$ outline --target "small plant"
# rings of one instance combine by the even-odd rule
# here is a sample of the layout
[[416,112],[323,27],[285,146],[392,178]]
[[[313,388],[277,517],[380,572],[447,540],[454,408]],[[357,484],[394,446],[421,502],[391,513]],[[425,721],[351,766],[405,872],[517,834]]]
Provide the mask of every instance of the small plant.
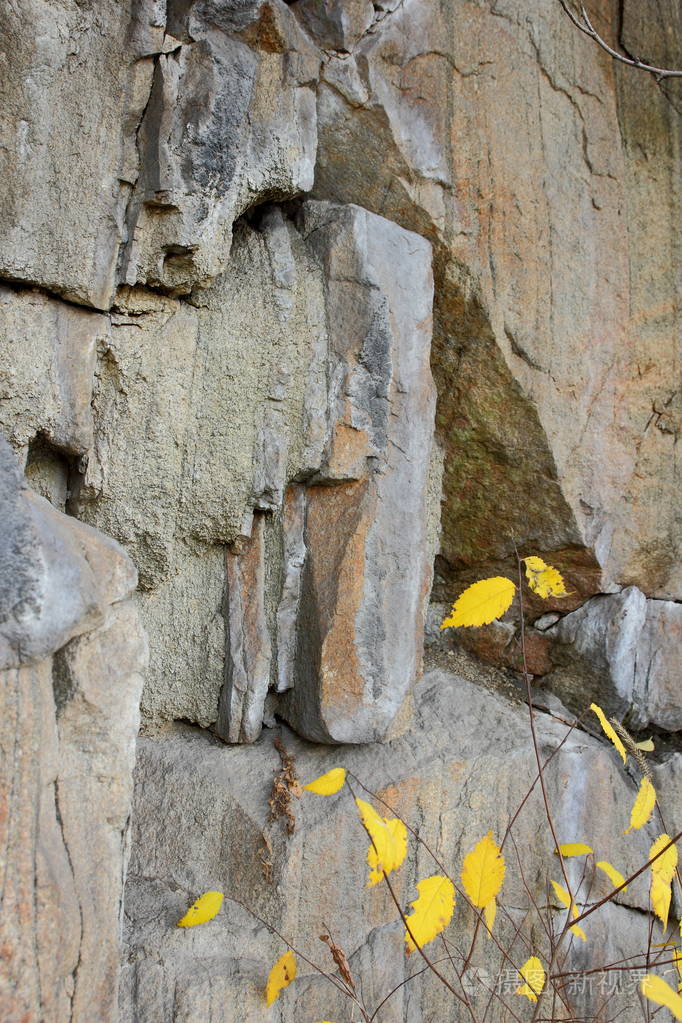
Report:
[[[682,949],[672,935],[669,920],[673,880],[680,882],[676,844],[682,835],[668,836],[642,751],[654,748],[652,742],[636,743],[619,722],[610,721],[598,705],[590,704],[603,730],[625,765],[630,750],[643,775],[624,835],[643,828],[657,809],[664,830],[652,845],[646,862],[627,878],[609,861],[597,858],[591,846],[582,841],[559,843],[544,777],[550,762],[579,722],[572,724],[563,740],[543,762],[536,734],[526,659],[522,587],[524,566],[528,586],[542,598],[567,596],[562,574],[536,556],[519,559],[517,554],[518,582],[500,576],[475,582],[460,595],[441,628],[487,625],[507,612],[518,595],[521,643],[531,736],[538,770],[499,844],[489,830],[465,856],[457,881],[414,829],[356,776],[339,766],[303,786],[302,790],[324,798],[348,791],[369,841],[367,887],[384,883],[403,924],[406,956],[417,953],[425,965],[383,996],[375,1007],[365,1005],[343,949],[325,932],[320,939],[327,945],[336,969],[331,973],[298,951],[295,946],[264,921],[288,948],[273,966],[265,984],[265,1002],[270,1006],[297,976],[297,959],[302,959],[346,997],[365,1023],[373,1023],[399,987],[428,970],[449,991],[459,1008],[457,1017],[479,1023],[471,994],[472,986],[486,989],[487,1002],[482,1021],[495,1001],[509,1017],[517,1020],[524,999],[531,1004],[531,1023],[575,1018],[567,991],[568,980],[595,972],[647,970],[638,988],[646,1002],[669,1009],[675,1019],[682,1021]],[[566,911],[556,930],[529,891],[528,914],[537,918],[546,937],[543,949],[527,945],[524,963],[515,948],[523,925],[514,925],[512,938],[504,945],[495,926],[500,911],[508,924],[514,921],[500,900],[507,872],[504,849],[512,839],[515,820],[537,784],[540,789],[561,879],[549,879],[556,900]],[[650,908],[662,927],[663,941],[654,946],[650,926],[647,950],[629,960],[581,970],[565,970],[567,947],[573,939],[589,944],[589,936],[581,925],[646,870],[650,875]],[[404,910],[390,877],[403,866],[411,838],[432,858],[436,872],[416,882],[417,897]],[[607,877],[613,888],[605,897],[593,902],[571,886],[565,861],[577,857],[594,859],[594,868]],[[467,904],[474,917],[473,933],[466,953],[444,934],[455,914],[458,899]],[[209,892],[200,897],[178,924],[190,927],[208,921],[221,909],[222,893]],[[490,984],[472,965],[475,948],[483,933],[495,951],[487,958],[497,964],[498,974]],[[512,1007],[497,983],[502,972],[515,978],[510,994],[520,1002]],[[676,989],[650,970],[665,964],[680,976]],[[444,953],[435,958],[430,948],[437,937]],[[356,793],[356,787],[373,801],[369,802]],[[291,758],[283,764],[283,769],[291,769]]]

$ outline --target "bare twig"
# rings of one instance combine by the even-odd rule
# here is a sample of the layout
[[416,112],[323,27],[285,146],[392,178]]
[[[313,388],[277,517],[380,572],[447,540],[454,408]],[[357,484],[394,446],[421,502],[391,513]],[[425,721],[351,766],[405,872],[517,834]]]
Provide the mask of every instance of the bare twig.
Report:
[[657,67],[646,63],[637,58],[631,58],[611,47],[595,29],[583,4],[579,8],[580,13],[576,14],[570,5],[569,0],[558,0],[562,8],[573,24],[578,30],[590,38],[615,60],[627,65],[652,74],[659,83],[668,78],[682,78],[682,70],[676,70]]
[[[479,921],[483,921],[483,911],[474,905],[466,893],[455,881],[439,858],[433,851],[424,838],[385,800],[375,792],[367,787],[356,775],[348,770],[348,775],[369,795],[383,806],[404,824],[408,831],[425,850],[439,870],[453,885],[458,897],[465,901]],[[495,935],[491,934],[491,939],[500,953],[513,969],[518,973],[518,968]]]
[[602,906],[612,900],[618,892],[622,890],[647,869],[662,855],[672,846],[682,839],[682,831],[680,831],[663,847],[650,859],[646,863],[633,873],[603,898],[580,914],[580,915],[571,921],[572,926],[578,924]]
[[[385,883],[402,921],[416,949],[428,967],[444,985],[467,1009],[474,1023],[476,1023],[476,1019],[469,1001],[466,997],[459,994],[446,978],[437,968],[434,963],[426,954],[415,937],[387,874],[385,870],[382,870]],[[378,858],[378,851],[370,832],[361,821],[362,826],[369,838]],[[356,798],[352,787],[347,777],[346,784],[354,799]]]
[[359,999],[340,981],[333,975],[328,973],[291,943],[279,930],[266,920],[261,917],[249,906],[234,896],[229,896],[230,900],[245,909],[251,916],[279,938],[296,956],[305,962],[314,970],[337,988],[343,994],[356,1004],[365,1021],[369,1023],[369,1016]]

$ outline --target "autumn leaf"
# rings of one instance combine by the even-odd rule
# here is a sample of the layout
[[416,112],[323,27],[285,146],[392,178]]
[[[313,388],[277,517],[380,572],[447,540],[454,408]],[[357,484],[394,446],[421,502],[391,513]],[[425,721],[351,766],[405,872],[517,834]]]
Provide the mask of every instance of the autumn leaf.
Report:
[[327,945],[334,961],[338,968],[344,982],[351,990],[355,991],[355,985],[346,955],[342,948],[336,944],[329,934],[324,934],[320,936],[320,940]]
[[[551,883],[557,897],[565,908],[570,908],[571,915],[575,920],[580,914],[578,908],[572,900],[568,891],[560,884],[552,880]],[[579,925],[570,926],[570,931],[583,942],[587,940],[585,933]]]
[[265,991],[266,1001],[268,1006],[272,1005],[279,995],[280,991],[286,987],[295,979],[297,972],[297,967],[295,955],[291,950],[287,950],[276,962],[270,971]]
[[583,843],[567,843],[559,845],[558,850],[555,848],[555,855],[560,851],[563,858],[569,858],[584,855],[591,854],[594,849]]
[[[655,914],[661,921],[664,931],[667,926],[671,897],[671,885],[678,861],[678,852],[676,846],[672,843],[651,865],[651,878],[650,899]],[[659,853],[661,849],[668,845],[670,838],[667,834],[661,834],[651,847],[649,853],[650,860]]]
[[682,996],[667,984],[665,980],[653,974],[647,974],[640,983],[640,991],[647,999],[657,1004],[668,1008],[677,1020],[682,1020]]
[[490,936],[492,936],[492,932],[496,916],[497,907],[496,900],[493,898],[484,908],[483,912],[485,925]]
[[544,989],[546,976],[545,971],[539,958],[531,956],[518,971],[524,983],[517,988],[515,993],[526,997],[533,1002],[537,1002],[538,997]]
[[631,811],[630,825],[623,834],[627,834],[634,829],[637,830],[644,826],[648,821],[653,811],[656,801],[656,794],[653,786],[647,777],[643,776],[638,793]]
[[524,559],[526,575],[530,588],[542,598],[568,596],[563,578],[557,569],[547,564],[538,557],[533,556]]
[[362,822],[371,839],[371,843],[368,849],[367,858],[370,869],[368,887],[373,886],[383,879],[383,873],[389,874],[403,864],[407,851],[407,830],[405,824],[398,818],[389,819],[381,817],[370,804],[356,797],[356,804],[359,810]]
[[224,897],[223,893],[219,891],[207,891],[196,900],[190,907],[182,918],[177,923],[177,927],[192,927],[209,921],[215,917],[219,911],[223,903]]
[[318,795],[325,796],[336,794],[345,785],[346,771],[342,768],[334,768],[303,786],[303,789]]
[[461,879],[468,898],[476,907],[483,908],[496,898],[503,884],[505,873],[505,863],[499,847],[492,838],[492,830],[477,843],[474,848],[464,859]]
[[[619,888],[624,883],[625,879],[621,873],[607,861],[598,861],[596,864],[597,868],[601,869],[609,878],[615,888]],[[627,891],[627,885],[621,889],[623,892]]]
[[453,914],[455,903],[455,889],[451,881],[444,876],[434,875],[417,883],[416,887],[419,893],[418,898],[410,904],[414,911],[406,918],[409,928],[405,933],[408,954],[419,946],[421,948],[436,937],[449,923]]
[[589,707],[598,717],[602,728],[605,734],[611,741],[621,756],[623,763],[626,764],[627,755],[623,744],[605,715],[602,709],[593,702]]
[[502,616],[509,608],[513,600],[516,588],[513,582],[503,577],[494,577],[473,583],[460,595],[453,605],[450,616],[445,619],[439,628],[443,629],[450,627],[469,627],[485,625]]

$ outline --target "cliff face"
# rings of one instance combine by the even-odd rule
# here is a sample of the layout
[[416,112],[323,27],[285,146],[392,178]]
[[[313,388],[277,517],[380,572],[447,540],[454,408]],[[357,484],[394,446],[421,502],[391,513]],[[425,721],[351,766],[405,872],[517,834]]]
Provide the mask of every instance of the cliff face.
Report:
[[[634,727],[679,732],[682,605],[678,456],[680,301],[680,88],[615,64],[550,4],[536,0],[101,0],[17,0],[1,12],[3,109],[0,113],[0,426],[7,571],[0,592],[0,667],[5,669],[1,842],[11,892],[4,914],[0,994],[12,1021],[262,1020],[259,986],[278,945],[233,903],[208,932],[191,937],[172,928],[189,895],[214,886],[245,901],[312,953],[322,920],[336,926],[375,993],[406,976],[400,934],[381,895],[363,909],[358,894],[364,852],[342,811],[303,813],[291,841],[268,818],[272,727],[282,730],[307,778],[343,760],[432,833],[440,855],[453,862],[486,829],[502,830],[533,769],[519,709],[480,684],[519,664],[515,621],[439,639],[434,624],[465,585],[482,575],[515,572],[514,546],[548,558],[568,578],[569,599],[529,606],[531,670],[573,708],[597,700]],[[559,820],[592,833],[630,794],[597,742],[583,736],[562,753]],[[682,23],[676,4],[602,4],[597,22],[604,35],[659,65],[680,63]],[[421,1021],[448,1015],[443,993],[426,984],[396,997],[382,1019]],[[497,668],[468,670],[471,681],[435,668],[419,683],[426,640],[461,659],[461,642]],[[341,1013],[312,974],[280,1011],[283,1022]],[[626,956],[629,907],[647,908],[644,889],[624,898],[599,940]],[[257,846],[274,848],[271,884],[263,880]],[[555,745],[557,723],[547,714],[539,725],[543,744]],[[332,870],[335,890],[317,894],[308,881]],[[403,901],[428,865],[419,861],[404,881]],[[674,757],[659,768],[664,788],[680,769]],[[548,845],[529,817],[525,842]]]

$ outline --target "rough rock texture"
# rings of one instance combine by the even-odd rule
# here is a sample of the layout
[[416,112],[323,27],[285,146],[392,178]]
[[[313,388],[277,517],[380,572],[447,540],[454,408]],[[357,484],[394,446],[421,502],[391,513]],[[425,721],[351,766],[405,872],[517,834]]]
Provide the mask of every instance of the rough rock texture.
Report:
[[[0,735],[4,893],[0,950],[0,1014],[22,1023],[115,1020],[118,932],[135,733],[143,720],[121,1022],[263,1019],[259,986],[279,945],[231,903],[209,930],[179,934],[172,926],[189,896],[215,884],[242,898],[306,942],[324,913],[365,975],[368,1000],[405,975],[401,933],[385,894],[374,890],[360,913],[363,847],[337,802],[310,806],[289,843],[265,816],[273,754],[260,728],[282,721],[314,743],[356,743],[337,753],[401,805],[451,864],[486,827],[499,829],[533,767],[526,726],[519,712],[482,689],[492,670],[471,667],[472,685],[432,674],[411,717],[411,686],[420,673],[425,609],[437,549],[430,632],[442,663],[464,663],[460,646],[509,671],[521,667],[517,610],[489,630],[440,634],[442,611],[475,577],[514,572],[513,543],[558,565],[568,580],[566,600],[527,599],[529,668],[576,710],[594,697],[631,726],[666,732],[660,747],[672,750],[679,729],[680,536],[680,81],[660,83],[615,63],[572,27],[554,0],[44,0],[14,0],[0,11],[0,423],[17,463],[0,447],[8,488],[1,490],[0,658],[8,679]],[[576,733],[558,756],[554,793],[570,839],[587,835],[608,856],[612,824],[635,791],[601,743]],[[669,0],[613,0],[589,6],[604,37],[655,63],[682,66],[682,13]],[[591,938],[590,954],[626,955],[647,901],[635,885]],[[330,991],[306,973],[281,1002],[281,1019],[344,1018]],[[381,1018],[423,1023],[452,1014],[442,992],[426,985],[400,990]],[[336,761],[284,730],[308,777]],[[524,817],[522,845],[551,851],[537,806]],[[676,753],[655,768],[662,790],[679,783]],[[427,862],[412,858],[399,883],[404,903]],[[649,840],[641,834],[613,852],[620,865]],[[569,713],[551,691],[534,696],[560,718]],[[542,742],[556,743],[558,723],[542,717]],[[596,1009],[593,988],[575,1006],[578,1017]],[[510,880],[512,916],[525,896]],[[322,898],[310,879],[332,874]],[[530,884],[542,898],[544,875]]]
[[281,703],[281,712],[301,734],[324,741],[370,741],[385,735],[420,667],[425,603],[430,588],[432,560],[429,556],[427,494],[435,396],[428,359],[431,324],[431,252],[429,244],[387,222],[352,208],[339,215],[334,209],[314,204],[304,208],[304,233],[320,257],[325,271],[329,324],[329,426],[321,467],[306,489],[298,625],[292,685]]
[[[344,950],[372,1011],[388,990],[419,968],[404,954],[403,926],[384,886],[365,889],[367,841],[348,793],[325,800],[306,792],[294,808],[297,828],[289,838],[282,821],[271,822],[267,802],[278,757],[267,735],[254,747],[228,749],[197,730],[181,726],[161,738],[140,740],[136,773],[133,852],[129,871],[121,1017],[147,1023],[169,1016],[185,1023],[263,1020],[263,987],[271,964],[285,950],[281,942],[234,900],[246,904],[320,965],[334,969],[318,936],[327,924]],[[285,728],[282,738],[304,783],[333,766],[345,765],[411,823],[450,873],[459,873],[464,855],[489,828],[500,838],[511,815],[536,775],[525,708],[508,703],[502,696],[440,670],[433,670],[417,685],[413,723],[407,734],[384,745],[341,748],[332,754],[302,742]],[[619,840],[611,821],[624,831],[636,785],[623,772],[618,755],[584,733],[574,732],[548,768],[548,785],[562,841],[580,836],[627,873],[644,860],[652,834],[638,833]],[[646,948],[647,883],[640,878],[602,919],[598,913],[584,923],[594,966]],[[300,960],[298,978],[271,1009],[269,1018],[288,1021],[353,1018],[351,1005]],[[559,868],[537,790],[520,816],[514,834],[525,882],[538,892],[546,877],[560,879]],[[397,993],[382,1015],[391,1022],[456,1018],[451,995],[434,980],[421,978]],[[216,887],[226,893],[224,908],[210,925],[184,933],[173,927],[197,892]],[[414,882],[438,870],[430,856],[411,839],[407,864],[393,876],[396,894],[403,906],[416,897]],[[501,904],[518,922],[528,901],[512,841],[505,848],[508,864]],[[545,756],[563,739],[567,728],[548,715],[539,714],[538,731]],[[629,977],[608,1010],[626,1009],[624,1020],[640,1019],[633,979]],[[604,995],[596,984],[573,994],[577,1019],[594,1013]],[[447,935],[459,946],[471,932],[472,916],[461,899]],[[475,965],[495,978],[495,950],[480,936]],[[265,883],[259,851],[266,835],[271,849],[272,881]],[[585,860],[567,861],[571,884],[579,884]],[[591,881],[592,896],[605,894],[609,884],[598,876]],[[575,941],[569,959],[577,969],[586,959]],[[541,950],[546,939],[536,921],[533,938]],[[488,993],[473,985],[479,1009]],[[494,1020],[512,1019],[496,1004]],[[507,919],[500,908],[497,925],[503,934]],[[519,964],[526,953],[519,944]]]
[[25,488],[8,445],[0,438],[0,488],[3,578],[0,590],[0,645],[2,676],[2,708],[0,734],[0,871],[3,877],[0,990],[3,1019],[10,1023],[116,1020],[119,965],[119,935],[132,791],[131,775],[139,720],[139,704],[147,645],[130,594],[137,582],[134,567],[119,545],[89,527],[67,517]]
[[[440,394],[438,429],[446,453],[441,574],[448,593],[462,568],[510,553],[512,534],[539,553],[578,544],[602,569],[601,589],[632,582],[653,597],[679,597],[679,482],[675,439],[679,430],[679,241],[679,82],[664,90],[614,63],[576,32],[554,3],[530,2],[436,4],[405,0],[344,53],[335,54],[324,66],[318,104],[319,136],[315,194],[361,204],[431,238],[435,248],[436,291],[434,369]],[[626,3],[630,48],[679,62],[682,24],[669,5],[660,13],[657,35],[635,3]],[[618,15],[615,3],[598,9],[597,24],[610,39],[618,36]],[[328,9],[327,38],[337,8]]]
[[567,615],[544,634],[556,641],[551,654],[558,666],[548,679],[558,691],[583,704],[591,697],[599,700],[631,728],[640,729],[650,726],[674,732],[682,729],[682,702],[680,698],[680,680],[682,676],[682,603],[647,599],[637,587],[628,587],[618,594],[593,598],[576,611]]
[[[307,202],[291,221],[276,207],[267,207],[254,226],[244,223],[235,231],[229,267],[213,286],[196,293],[191,303],[123,288],[110,315],[72,308],[33,291],[6,291],[1,307],[7,356],[17,331],[36,334],[38,343],[8,371],[1,420],[35,488],[125,545],[140,571],[140,609],[151,640],[151,664],[142,708],[149,719],[187,718],[206,726],[216,721],[224,673],[230,688],[241,628],[235,586],[249,566],[237,567],[239,550],[269,540],[259,578],[261,613],[253,642],[264,651],[256,671],[243,667],[240,686],[249,687],[249,723],[240,724],[241,705],[221,714],[220,735],[250,741],[258,735],[268,688],[290,688],[296,675],[300,692],[279,708],[305,735],[359,742],[385,734],[419,669],[424,605],[430,586],[433,546],[428,534],[429,473],[435,397],[429,366],[432,293],[430,245],[425,241],[361,209]],[[305,481],[303,561],[290,565],[285,493]],[[346,525],[335,533],[336,549],[328,546],[328,525],[336,508],[340,524],[344,506]],[[253,513],[271,519],[251,541]],[[355,658],[351,679],[341,681],[338,669]],[[320,632],[300,627],[314,617]],[[160,346],[167,355],[158,367]]]

